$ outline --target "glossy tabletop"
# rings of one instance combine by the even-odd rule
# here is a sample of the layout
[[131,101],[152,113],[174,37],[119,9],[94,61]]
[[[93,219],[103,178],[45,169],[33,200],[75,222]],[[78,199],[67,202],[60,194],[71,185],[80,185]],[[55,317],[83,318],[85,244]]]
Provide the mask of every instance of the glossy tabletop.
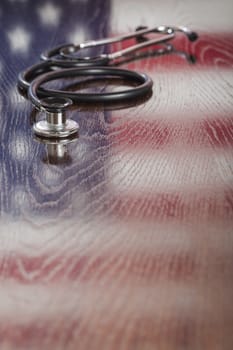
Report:
[[[95,0],[40,1],[18,0],[0,0],[0,277],[0,350],[233,350],[233,344],[233,109],[233,4],[231,0],[214,1]],[[103,106],[79,106],[68,113],[80,126],[79,138],[66,145],[45,144],[36,140],[31,128],[35,114],[31,103],[19,94],[16,87],[18,72],[39,61],[40,52],[66,42],[80,42],[134,31],[138,25],[154,26],[163,24],[188,26],[199,33],[199,40],[191,44],[180,34],[174,43],[178,50],[194,54],[197,60],[196,64],[190,64],[179,55],[153,56],[126,63],[121,67],[147,73],[154,80],[153,93],[149,99],[114,108]],[[121,43],[98,51],[122,48]]]

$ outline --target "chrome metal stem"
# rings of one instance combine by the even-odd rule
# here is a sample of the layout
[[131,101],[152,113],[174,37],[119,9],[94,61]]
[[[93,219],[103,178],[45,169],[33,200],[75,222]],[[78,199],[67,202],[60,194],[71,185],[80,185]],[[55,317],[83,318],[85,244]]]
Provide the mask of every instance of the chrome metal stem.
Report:
[[46,111],[46,117],[47,123],[51,125],[52,126],[59,128],[64,126],[66,122],[66,117],[65,112],[52,112]]
[[163,43],[168,41],[174,38],[175,34],[173,33],[168,35],[163,35],[162,37],[146,41],[135,45],[130,47],[113,53],[108,55],[109,59],[113,59],[113,60],[137,51],[150,46]]

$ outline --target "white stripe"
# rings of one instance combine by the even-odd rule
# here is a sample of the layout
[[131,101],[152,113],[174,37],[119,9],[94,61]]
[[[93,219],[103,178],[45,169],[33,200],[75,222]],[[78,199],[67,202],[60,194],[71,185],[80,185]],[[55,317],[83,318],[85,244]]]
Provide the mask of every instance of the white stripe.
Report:
[[[57,220],[51,223],[34,225],[23,219],[13,223],[11,218],[0,221],[0,258],[4,259],[12,256],[16,259],[20,260],[20,256],[37,257],[47,253],[49,259],[53,260],[57,257],[68,257],[77,256],[77,260],[82,256],[86,255],[100,256],[104,254],[112,254],[116,255],[129,254],[156,254],[161,253],[172,254],[182,248],[183,253],[195,252],[199,247],[200,242],[204,239],[209,248],[219,251],[224,252],[228,249],[231,251],[232,244],[230,243],[233,238],[231,234],[232,230],[232,223],[218,221],[208,222],[208,226],[206,226],[206,221],[193,225],[176,222],[169,223],[169,221],[162,223],[156,222],[127,220],[127,222],[115,219],[114,220],[92,219],[91,223],[87,220],[78,219],[78,229],[76,217],[66,220]],[[217,234],[221,231],[221,235]]]
[[[67,221],[65,220],[58,220],[52,224],[43,226],[43,225],[36,227],[23,220],[14,223],[1,220],[0,224],[0,258],[9,256],[13,253],[15,259],[20,259],[21,254],[30,257],[36,257],[47,253],[50,259],[67,256],[67,258],[77,255],[77,260],[86,253],[95,257],[105,254],[114,254],[115,256],[125,254],[143,253],[152,254],[156,251],[161,252],[172,253],[179,248],[182,241],[182,249],[186,251],[194,248],[197,230],[194,235],[192,228],[173,224],[137,223],[131,222],[125,223],[117,220],[113,221],[109,220],[97,220],[93,219],[90,227],[85,220],[79,219],[79,229],[76,228],[76,218]],[[215,227],[209,228],[208,232],[215,230]],[[186,234],[188,229],[189,235]]]
[[121,313],[121,319],[127,319],[134,314],[134,317],[149,317],[161,311],[166,318],[166,309],[170,316],[178,317],[179,313],[193,313],[198,305],[203,309],[211,309],[211,304],[200,291],[200,287],[181,283],[155,281],[152,285],[147,284],[147,286],[143,287],[125,284],[123,288],[115,283],[109,285],[106,291],[106,285],[86,284],[85,287],[79,283],[59,285],[47,287],[42,285],[24,286],[9,282],[1,282],[0,289],[0,323],[2,324],[10,322],[13,325],[29,325],[34,322],[43,321],[55,322],[58,319],[69,319],[71,315],[73,320],[79,320],[84,323],[89,322],[90,324],[94,323],[102,317],[105,322],[110,321]]
[[[177,122],[182,121],[186,123],[202,120],[217,118],[228,118],[232,117],[232,112],[233,70],[221,69],[199,69],[194,66],[188,67],[185,61],[183,70],[179,71],[170,70],[164,71],[161,66],[158,70],[155,60],[154,69],[146,72],[154,80],[153,91],[153,96],[144,104],[129,109],[125,112],[112,112],[113,117],[119,117],[120,113],[125,118],[135,120],[147,120],[154,121],[163,119],[172,120]],[[138,70],[145,71],[140,66],[135,68]]]
[[233,156],[232,152],[223,152],[219,154],[209,152],[191,151],[181,150],[177,149],[166,151],[151,150],[140,148],[128,149],[124,147],[124,149],[116,148],[115,153],[109,161],[109,167],[108,180],[111,184],[111,191],[125,196],[135,194],[140,197],[141,195],[172,191],[175,193],[186,191],[187,195],[193,191],[209,190],[214,191],[216,186],[228,186],[232,189],[233,179]]
[[114,30],[128,31],[129,29],[134,30],[136,25],[156,26],[161,25],[187,25],[194,29],[213,31],[222,31],[226,30],[230,31],[233,27],[232,17],[233,9],[233,2],[230,0],[224,0],[224,6],[218,0],[206,1],[199,0],[193,1],[182,1],[178,2],[174,0],[169,0],[161,2],[152,0],[148,0],[145,2],[140,0],[128,1],[122,1],[114,0],[112,3],[112,15],[111,22]]

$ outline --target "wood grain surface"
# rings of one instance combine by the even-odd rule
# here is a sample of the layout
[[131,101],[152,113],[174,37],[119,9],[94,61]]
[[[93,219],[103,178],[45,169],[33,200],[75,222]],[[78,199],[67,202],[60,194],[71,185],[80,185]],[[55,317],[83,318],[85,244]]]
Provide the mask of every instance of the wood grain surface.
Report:
[[[160,2],[151,0],[73,1],[9,1],[3,0],[0,5],[0,224],[0,350],[233,350],[233,135],[233,3],[229,0],[219,2],[172,0]],[[139,25],[157,25],[161,24],[187,25],[199,33],[199,40],[192,44],[180,35],[175,42],[177,49],[191,53],[197,57],[196,65],[191,65],[178,55],[150,57],[125,64],[123,67],[147,73],[154,81],[153,94],[150,99],[122,108],[78,108],[70,111],[70,116],[80,124],[79,140],[56,149],[35,140],[32,131],[32,105],[16,92],[17,74],[26,67],[37,62],[42,51],[63,42],[90,39],[132,31]],[[64,153],[61,160],[55,153]]]

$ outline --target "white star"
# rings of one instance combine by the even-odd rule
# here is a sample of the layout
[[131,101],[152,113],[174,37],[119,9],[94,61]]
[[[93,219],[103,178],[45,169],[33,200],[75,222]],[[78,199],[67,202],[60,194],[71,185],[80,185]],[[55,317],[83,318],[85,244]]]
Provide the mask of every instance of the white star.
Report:
[[25,138],[25,135],[21,134],[18,133],[17,136],[13,137],[11,141],[8,144],[8,148],[12,157],[15,161],[23,161],[29,159],[31,154],[29,144]]
[[41,7],[38,8],[37,11],[39,15],[42,24],[49,26],[54,26],[58,25],[60,18],[61,13],[61,9],[58,7],[53,5],[53,4],[49,2],[47,3]]
[[85,32],[82,28],[78,27],[77,27],[74,31],[69,34],[67,40],[68,38],[68,41],[74,44],[79,44],[85,41],[85,35],[86,37],[85,33],[86,34]]
[[13,207],[17,212],[21,213],[29,211],[31,208],[29,195],[27,191],[21,186],[16,186],[12,192],[11,193],[11,199]]
[[13,52],[17,52],[26,53],[28,50],[31,39],[31,37],[29,33],[23,28],[19,26],[7,33],[8,41],[9,39],[11,49]]

